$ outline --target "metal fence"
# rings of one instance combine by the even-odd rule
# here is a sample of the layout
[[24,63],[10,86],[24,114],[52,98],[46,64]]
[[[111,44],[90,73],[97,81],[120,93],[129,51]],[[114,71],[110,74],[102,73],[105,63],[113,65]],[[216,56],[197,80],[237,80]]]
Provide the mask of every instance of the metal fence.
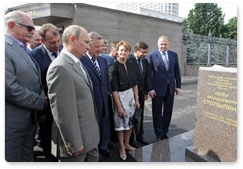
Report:
[[219,38],[212,37],[211,35],[207,36],[200,35],[194,34],[184,33],[183,36],[183,44],[186,45],[187,53],[187,65],[206,65],[210,66],[215,64],[228,66],[233,65],[237,65],[237,41],[229,39]]

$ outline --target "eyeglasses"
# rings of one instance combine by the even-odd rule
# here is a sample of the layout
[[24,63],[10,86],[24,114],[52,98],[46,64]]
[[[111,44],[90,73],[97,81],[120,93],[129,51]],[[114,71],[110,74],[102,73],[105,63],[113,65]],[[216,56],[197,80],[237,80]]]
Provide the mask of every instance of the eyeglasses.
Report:
[[33,32],[31,31],[35,30],[35,28],[31,26],[19,23],[14,23],[17,25],[18,25],[25,27],[29,32]]

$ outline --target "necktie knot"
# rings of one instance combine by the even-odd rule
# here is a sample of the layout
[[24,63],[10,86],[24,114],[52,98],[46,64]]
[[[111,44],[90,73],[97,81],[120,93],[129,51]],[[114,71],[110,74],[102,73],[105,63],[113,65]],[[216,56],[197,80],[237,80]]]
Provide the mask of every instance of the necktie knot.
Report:
[[55,58],[57,57],[57,52],[53,52],[52,55],[56,57]]

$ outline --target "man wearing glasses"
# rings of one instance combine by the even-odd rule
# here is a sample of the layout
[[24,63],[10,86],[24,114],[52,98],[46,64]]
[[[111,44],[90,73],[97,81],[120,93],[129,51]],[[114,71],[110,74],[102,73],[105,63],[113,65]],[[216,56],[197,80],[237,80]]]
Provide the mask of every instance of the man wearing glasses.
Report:
[[34,24],[31,18],[23,12],[17,11],[13,11],[5,15],[5,24],[6,28],[5,41],[5,159],[9,162],[26,162],[34,160],[33,147],[34,140],[37,127],[37,113],[47,107],[48,102],[42,89],[39,66],[32,57],[28,54],[27,45],[34,33]]
[[[37,62],[41,70],[41,73],[42,85],[44,89],[45,95],[48,96],[48,89],[46,80],[46,76],[48,68],[52,61],[56,58],[59,53],[60,45],[60,35],[57,27],[51,23],[47,23],[42,25],[39,31],[41,38],[41,40],[42,44],[30,52],[31,54]],[[51,147],[52,131],[53,117],[52,115],[50,106],[48,106],[39,117],[39,128],[40,126],[39,136],[38,140],[41,140],[40,145],[43,149],[43,151],[47,161],[52,162],[56,162],[57,160],[51,153]]]

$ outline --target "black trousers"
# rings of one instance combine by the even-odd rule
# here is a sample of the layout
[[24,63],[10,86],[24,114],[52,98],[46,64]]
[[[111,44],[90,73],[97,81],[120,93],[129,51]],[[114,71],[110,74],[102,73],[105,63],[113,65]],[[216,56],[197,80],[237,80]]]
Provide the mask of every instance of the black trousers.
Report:
[[145,104],[144,97],[144,93],[141,89],[139,92],[139,98],[140,108],[135,110],[135,113],[133,117],[133,129],[130,139],[130,143],[132,143],[136,141],[135,139],[142,139],[143,137],[144,131],[143,127],[144,115],[144,102]]
[[152,99],[152,111],[153,121],[154,131],[156,136],[159,137],[163,136],[163,135],[168,133],[169,127],[171,121],[173,108],[174,98],[174,94],[170,94],[169,87],[168,85],[166,95],[164,96],[157,96]]
[[47,109],[45,115],[46,115],[46,119],[45,121],[41,121],[39,122],[39,126],[40,130],[39,131],[39,135],[38,139],[42,141],[41,142],[40,144],[43,149],[43,152],[45,156],[47,161],[53,162],[57,162],[57,160],[51,153],[51,149],[52,131],[53,117],[51,111]]

